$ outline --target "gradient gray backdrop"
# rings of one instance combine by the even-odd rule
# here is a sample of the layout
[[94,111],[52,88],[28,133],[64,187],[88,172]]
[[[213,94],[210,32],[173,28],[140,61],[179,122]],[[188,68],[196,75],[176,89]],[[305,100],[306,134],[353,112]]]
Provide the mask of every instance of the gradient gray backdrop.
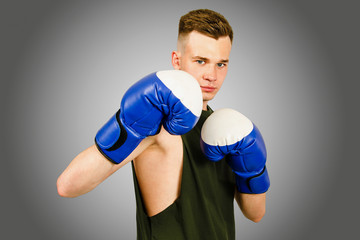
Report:
[[316,0],[288,1],[284,0],[150,1],[1,1],[1,40],[1,176],[1,239],[135,239],[135,208],[131,168],[127,165],[93,191],[76,199],[63,199],[56,194],[56,178],[78,153],[92,144],[96,131],[118,108],[122,95],[131,84],[152,71],[171,69],[171,52],[176,46],[177,24],[180,16],[195,8],[208,8],[218,11],[227,17],[235,32],[228,76],[222,90],[211,105],[215,109],[229,106],[245,114],[259,126],[267,143],[268,153],[268,167],[272,185],[268,194],[267,213],[262,222],[256,224],[248,222],[236,208],[236,223],[237,239],[349,239],[356,231],[358,213],[358,170],[357,141],[359,116],[356,102],[358,89],[359,39],[357,10],[359,6],[353,1],[328,1]]

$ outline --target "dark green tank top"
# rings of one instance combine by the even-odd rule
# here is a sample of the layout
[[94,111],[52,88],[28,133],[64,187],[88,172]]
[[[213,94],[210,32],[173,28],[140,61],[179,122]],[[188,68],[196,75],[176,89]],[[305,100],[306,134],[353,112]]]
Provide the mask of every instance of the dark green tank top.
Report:
[[200,147],[200,136],[201,128],[205,120],[212,112],[211,108],[209,111],[203,111],[201,116],[196,126],[189,133],[182,135],[183,147],[183,170],[181,184],[181,190],[179,198],[172,204],[160,213],[152,217],[147,217],[145,206],[142,199],[139,185],[136,176],[133,164],[132,163],[135,190],[137,211],[136,215],[137,227],[137,239],[142,240],[154,239],[163,240],[190,240],[194,239],[219,240],[235,239],[234,202],[235,180],[234,175],[225,161],[213,162],[209,161],[202,153]]

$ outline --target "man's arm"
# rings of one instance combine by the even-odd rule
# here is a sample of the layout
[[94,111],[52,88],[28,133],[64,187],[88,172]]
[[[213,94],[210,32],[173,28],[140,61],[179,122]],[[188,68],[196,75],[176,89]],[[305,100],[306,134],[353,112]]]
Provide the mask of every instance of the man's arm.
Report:
[[221,161],[226,155],[226,161],[234,172],[236,181],[236,189],[235,198],[245,217],[255,222],[259,222],[265,214],[265,193],[270,186],[270,182],[265,164],[266,162],[266,150],[264,141],[258,128],[246,117],[237,111],[230,109],[219,109],[209,116],[202,127],[201,136],[201,146],[204,153],[211,161]]
[[136,157],[148,147],[155,142],[154,136],[158,133],[161,125],[170,133],[176,135],[184,134],[193,128],[198,120],[202,110],[202,96],[200,87],[196,79],[186,72],[177,70],[169,70],[167,71],[159,71],[146,76],[131,86],[124,95],[121,101],[120,108],[105,124],[97,133],[95,139],[95,144],[82,152],[76,157],[59,177],[57,183],[58,192],[60,196],[69,197],[75,197],[86,193],[92,190],[117,170]]
[[76,156],[64,171],[59,177],[57,181],[57,186],[58,194],[63,197],[76,197],[84,194],[92,190],[107,178],[123,166],[135,158],[148,147],[155,142],[154,137],[149,137],[144,139],[126,159],[119,164],[114,164],[103,156],[99,151],[95,145],[93,145],[80,153],[80,154]]
[[252,221],[256,223],[260,221],[263,217],[265,215],[266,207],[266,193],[258,194],[251,194],[241,193],[236,190],[235,197],[236,200],[241,210],[245,217]]

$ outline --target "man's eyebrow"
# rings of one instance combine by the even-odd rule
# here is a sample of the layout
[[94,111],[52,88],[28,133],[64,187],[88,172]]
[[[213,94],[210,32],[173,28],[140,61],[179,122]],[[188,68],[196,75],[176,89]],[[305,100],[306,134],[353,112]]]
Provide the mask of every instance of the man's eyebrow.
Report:
[[199,56],[195,56],[191,58],[195,59],[200,60],[206,61],[204,60],[210,60],[208,58]]
[[[205,61],[208,61],[209,59],[205,57],[199,56],[195,56],[191,58],[194,59]],[[223,63],[227,63],[230,61],[227,59],[222,59],[218,62]]]

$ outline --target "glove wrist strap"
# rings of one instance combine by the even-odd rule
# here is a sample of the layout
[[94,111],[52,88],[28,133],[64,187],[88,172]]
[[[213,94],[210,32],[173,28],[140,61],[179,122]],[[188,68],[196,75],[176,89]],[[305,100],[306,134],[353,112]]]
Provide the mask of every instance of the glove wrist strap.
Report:
[[235,171],[237,190],[241,193],[258,194],[263,193],[267,191],[270,185],[270,181],[269,179],[268,172],[265,165],[262,171],[258,174],[254,176],[249,177],[243,176],[239,173]]

